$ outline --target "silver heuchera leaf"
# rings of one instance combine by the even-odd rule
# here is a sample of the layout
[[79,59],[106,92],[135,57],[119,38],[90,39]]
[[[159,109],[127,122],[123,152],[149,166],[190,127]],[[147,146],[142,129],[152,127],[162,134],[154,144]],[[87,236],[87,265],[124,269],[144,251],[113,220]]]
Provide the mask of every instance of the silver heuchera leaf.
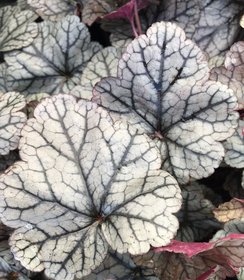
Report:
[[46,20],[57,21],[68,15],[73,15],[75,11],[76,7],[76,3],[79,2],[83,2],[78,0],[77,1],[73,0],[27,0],[28,4],[34,9],[39,16]]
[[7,240],[0,242],[0,277],[3,277],[4,280],[12,279],[11,275],[15,274],[17,276],[13,279],[20,280],[30,280],[29,278],[32,274],[25,269],[24,269],[18,261],[14,259],[14,255],[11,253],[9,245]]
[[1,36],[0,39],[0,50],[1,52],[5,51],[9,51],[22,48],[27,46],[31,44],[34,38],[37,36],[38,32],[37,24],[33,21],[38,17],[34,12],[29,10],[21,11],[19,7],[6,6],[6,7],[0,9],[0,32]]
[[244,73],[244,42],[241,41],[234,44],[227,53],[225,59],[225,65],[223,66],[217,67],[212,69],[210,79],[215,81],[219,81],[224,84],[226,85],[233,90],[238,100],[239,106],[240,109],[244,108],[244,95],[243,91]]
[[203,1],[199,1],[200,9],[201,9],[200,18],[197,25],[196,30],[192,38],[199,46],[203,50],[208,54],[210,58],[225,53],[226,51],[234,42],[240,29],[239,23],[240,17],[240,11],[243,10],[243,6],[239,4],[232,0],[205,0]]
[[177,178],[180,183],[185,184],[191,179],[198,179],[209,176],[220,163],[224,155],[223,145],[218,141],[223,141],[234,133],[234,129],[237,125],[238,113],[234,112],[237,106],[236,99],[230,90],[222,84],[208,81],[209,71],[206,59],[198,47],[191,41],[186,39],[184,31],[174,24],[161,22],[153,25],[148,30],[146,35],[141,35],[130,44],[120,60],[118,70],[118,78],[105,78],[94,87],[94,99],[102,106],[115,113],[118,118],[123,117],[151,136],[156,142],[161,151],[163,163],[162,168],[167,170]]
[[153,270],[146,267],[141,266],[137,266],[133,261],[129,254],[125,254],[121,255],[110,250],[105,260],[93,273],[86,277],[82,278],[82,280],[106,280],[104,279],[115,280],[119,279],[122,280],[133,280],[137,279],[144,280],[160,280],[155,275]]
[[11,250],[26,268],[35,271],[45,270],[48,277],[58,280],[69,280],[87,275],[104,261],[109,246],[119,253],[141,254],[148,251],[151,245],[157,247],[170,242],[178,228],[178,219],[172,214],[178,211],[181,205],[180,190],[175,179],[165,171],[159,170],[161,163],[159,151],[152,141],[146,136],[138,133],[127,124],[120,121],[114,123],[108,113],[94,104],[81,100],[77,103],[75,97],[68,95],[58,95],[43,101],[38,105],[34,113],[36,119],[30,119],[22,130],[22,136],[20,144],[20,155],[23,161],[16,163],[6,174],[0,177],[0,208],[2,221],[7,225],[16,229],[10,238]]
[[9,67],[7,70],[8,88],[16,89],[23,93],[28,94],[40,92],[53,93],[62,93],[69,92],[80,80],[80,76],[87,63],[90,59],[101,47],[97,42],[90,42],[90,36],[87,27],[75,16],[68,16],[55,24],[47,21],[41,23],[39,27],[39,32],[38,36],[30,46],[19,51],[13,52],[6,54],[5,58]]
[[22,97],[19,93],[13,92],[7,93],[0,93],[0,155],[6,155],[12,150],[16,149],[18,145],[20,135],[20,131],[24,125],[26,121],[26,115],[19,111],[24,108],[26,104],[23,95]]
[[[225,162],[229,165],[236,168],[240,168],[244,169],[244,137],[243,133],[244,129],[244,121],[240,119],[238,127],[234,134],[224,142],[224,146],[226,150],[225,158]],[[244,172],[243,170],[242,181],[242,186],[244,189]]]
[[117,76],[117,71],[119,56],[121,56],[116,48],[112,47],[107,47],[96,53],[88,63],[83,72],[81,78],[81,82],[80,80],[81,85],[74,88],[71,93],[78,97],[90,100],[92,99],[92,91],[94,86],[98,82],[103,78],[111,76]]
[[[240,30],[239,21],[240,17],[240,13],[244,10],[243,5],[232,0],[202,0],[189,0],[185,1],[179,0],[169,0],[167,1],[160,1],[159,5],[152,5],[147,8],[146,11],[142,12],[140,17],[144,31],[154,23],[162,21],[169,21],[177,23],[186,33],[187,38],[191,39],[196,42],[201,49],[206,52],[213,65],[213,61],[221,61],[221,58],[229,47],[233,44]],[[130,26],[128,23],[125,25],[108,25],[104,28],[108,29],[113,34],[111,38],[112,42],[123,39],[133,38],[133,34]]]
[[0,92],[7,92],[7,84],[6,77],[7,67],[6,63],[1,63],[0,66]]
[[181,210],[177,214],[180,223],[180,227],[177,233],[177,239],[186,242],[200,241],[207,237],[216,230],[220,228],[220,225],[214,217],[213,212],[212,212],[215,207],[210,200],[205,197],[206,187],[195,182],[190,185],[182,186],[182,192],[183,202]]
[[87,24],[90,25],[99,17],[103,16],[113,11],[113,8],[115,8],[113,1],[111,1],[112,5],[107,2],[103,0],[87,0],[85,1],[84,2],[84,7],[82,11],[82,21]]

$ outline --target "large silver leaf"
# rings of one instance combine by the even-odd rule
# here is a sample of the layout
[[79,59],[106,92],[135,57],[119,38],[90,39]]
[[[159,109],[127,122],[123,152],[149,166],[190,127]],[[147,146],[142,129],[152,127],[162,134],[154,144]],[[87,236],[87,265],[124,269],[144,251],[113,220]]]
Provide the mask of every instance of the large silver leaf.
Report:
[[7,68],[8,76],[8,88],[15,89],[26,94],[42,92],[50,93],[69,92],[80,80],[80,76],[85,66],[90,59],[101,47],[98,43],[90,42],[90,36],[87,27],[75,16],[69,16],[56,23],[46,21],[40,24],[38,36],[30,46],[19,51],[13,52],[6,54],[5,58],[9,67]]
[[237,123],[238,114],[234,110],[238,106],[232,91],[222,84],[208,81],[209,71],[204,55],[192,41],[186,39],[184,31],[174,24],[161,22],[155,24],[148,30],[146,35],[141,35],[130,44],[119,62],[118,78],[105,78],[94,87],[94,99],[102,106],[115,113],[119,117],[124,117],[138,127],[149,134],[157,143],[161,151],[163,163],[162,167],[172,174],[182,183],[187,183],[191,178],[198,179],[209,176],[220,163],[224,155],[224,150],[221,142],[233,134]]
[[129,126],[121,121],[114,123],[108,113],[94,104],[81,100],[77,103],[75,98],[69,95],[58,95],[43,101],[38,105],[34,113],[36,119],[30,119],[23,129],[20,147],[20,155],[23,161],[17,163],[4,175],[0,179],[0,195],[1,218],[4,223],[16,229],[11,236],[10,242],[12,251],[25,267],[34,271],[46,270],[47,276],[57,280],[72,279],[75,275],[79,278],[88,274],[103,261],[107,254],[108,244],[119,253],[141,254],[148,251],[151,246],[160,246],[169,243],[178,229],[178,219],[172,214],[178,211],[181,205],[180,190],[175,179],[166,172],[159,170],[161,163],[159,151],[153,142],[144,135],[138,133]]
[[26,121],[26,115],[22,112],[18,112],[25,107],[25,101],[23,97],[19,94],[15,92],[10,92],[8,93],[0,93],[0,155],[8,155],[9,151],[17,148],[19,140],[20,135],[20,131],[24,125]]
[[22,48],[27,46],[31,44],[34,38],[37,36],[38,32],[37,24],[33,21],[38,17],[35,13],[29,10],[22,11],[19,7],[6,6],[6,7],[0,9],[0,51],[8,51]]

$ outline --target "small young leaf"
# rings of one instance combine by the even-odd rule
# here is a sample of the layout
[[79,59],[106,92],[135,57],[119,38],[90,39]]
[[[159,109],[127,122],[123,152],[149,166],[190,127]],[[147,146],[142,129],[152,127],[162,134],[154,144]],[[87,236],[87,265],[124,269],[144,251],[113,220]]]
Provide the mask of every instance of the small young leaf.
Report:
[[224,223],[235,219],[241,219],[244,215],[244,203],[241,201],[237,199],[233,199],[230,201],[220,205],[213,211],[215,216],[219,221]]
[[6,155],[12,150],[16,149],[18,146],[20,131],[24,125],[26,121],[26,115],[19,111],[24,108],[26,104],[24,98],[19,94],[15,92],[10,92],[8,93],[0,93],[0,155]]
[[148,30],[146,35],[141,35],[130,44],[120,60],[118,70],[118,78],[105,78],[94,87],[94,98],[100,105],[117,114],[117,117],[123,117],[154,138],[161,151],[163,163],[162,167],[176,177],[181,184],[187,183],[191,178],[198,179],[208,176],[214,172],[214,168],[218,167],[224,155],[223,145],[218,141],[223,141],[234,133],[234,129],[237,125],[238,113],[233,111],[237,106],[236,99],[227,87],[218,83],[208,81],[209,69],[203,53],[192,41],[186,39],[184,31],[174,24],[161,22],[153,25]]
[[0,200],[2,220],[6,225],[17,228],[10,238],[11,250],[26,268],[35,271],[46,270],[47,276],[56,280],[71,280],[75,275],[79,278],[88,274],[95,268],[100,265],[106,256],[109,245],[119,253],[143,254],[152,247],[168,244],[178,230],[178,219],[172,214],[178,211],[181,205],[180,190],[175,179],[166,172],[159,169],[161,165],[160,155],[156,146],[144,135],[140,134],[122,121],[114,123],[108,113],[94,104],[81,100],[77,102],[71,95],[58,95],[45,100],[37,106],[34,113],[35,119],[29,119],[22,131],[20,146],[20,155],[23,161],[17,163],[4,175],[0,176],[0,195],[5,198]]
[[0,42],[0,52],[13,50],[28,46],[32,43],[34,38],[37,36],[38,32],[37,24],[33,21],[38,17],[35,13],[29,10],[21,11],[19,7],[6,6],[6,7],[0,9],[0,35],[1,33]]
[[79,18],[75,16],[69,16],[56,23],[46,21],[41,23],[38,36],[30,46],[19,51],[13,52],[6,54],[5,58],[9,67],[7,70],[8,88],[15,89],[26,94],[42,92],[51,93],[61,93],[69,92],[80,80],[80,76],[87,63],[90,59],[101,47],[98,43],[90,42],[90,36],[87,27],[82,23],[80,23]]

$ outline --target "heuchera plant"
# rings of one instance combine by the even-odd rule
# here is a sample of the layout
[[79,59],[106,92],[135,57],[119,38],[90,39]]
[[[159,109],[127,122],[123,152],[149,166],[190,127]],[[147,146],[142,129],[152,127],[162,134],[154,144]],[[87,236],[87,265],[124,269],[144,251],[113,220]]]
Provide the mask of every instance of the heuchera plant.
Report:
[[244,280],[244,121],[243,116],[244,92],[244,42],[243,29],[244,1],[224,0],[117,0],[14,0],[0,2],[0,279],[10,280],[109,280],[113,279],[136,280],[201,280],[208,279],[223,280],[229,277]]

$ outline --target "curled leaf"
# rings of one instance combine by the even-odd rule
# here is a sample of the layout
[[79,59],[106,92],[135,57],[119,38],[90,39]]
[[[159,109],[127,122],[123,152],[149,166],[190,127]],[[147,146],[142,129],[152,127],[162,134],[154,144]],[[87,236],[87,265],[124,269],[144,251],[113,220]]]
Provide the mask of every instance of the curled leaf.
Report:
[[230,201],[220,205],[213,211],[216,218],[221,222],[227,222],[231,220],[237,219],[241,219],[244,215],[244,202],[240,200],[236,199],[233,199]]
[[11,250],[26,268],[35,271],[45,270],[48,277],[60,280],[78,278],[87,275],[104,261],[109,246],[118,253],[142,254],[148,251],[150,246],[158,246],[169,243],[178,229],[178,219],[172,214],[178,211],[181,205],[180,190],[175,179],[165,171],[159,170],[161,164],[160,155],[156,146],[145,135],[139,134],[129,126],[121,121],[114,123],[108,113],[94,104],[81,100],[77,103],[75,98],[69,95],[58,95],[45,100],[37,106],[34,113],[35,119],[29,119],[22,131],[20,150],[21,162],[16,163],[6,174],[0,177],[0,205],[2,221],[7,225],[16,228],[10,239]]
[[142,256],[134,257],[133,259],[138,265],[142,264],[151,268],[154,268],[158,277],[163,280],[167,279],[171,280],[176,279],[182,280],[189,279],[198,279],[208,273],[213,276],[213,272],[215,272],[215,279],[224,279],[227,277],[234,277],[238,272],[240,267],[242,267],[244,263],[243,253],[244,241],[244,234],[231,234],[226,237],[220,238],[215,241],[207,243],[187,243],[174,240],[167,246],[155,249],[156,253],[153,253]]
[[184,31],[174,24],[161,22],[153,25],[148,30],[146,35],[138,36],[128,47],[119,62],[118,73],[118,78],[105,78],[94,87],[94,99],[102,106],[115,113],[117,117],[124,117],[152,137],[161,151],[163,163],[162,167],[176,177],[180,183],[187,183],[191,178],[198,179],[209,176],[220,163],[224,155],[223,145],[218,141],[223,141],[234,133],[237,122],[238,115],[234,110],[237,106],[236,99],[227,87],[218,83],[208,81],[209,69],[204,55],[192,41],[186,39]]

